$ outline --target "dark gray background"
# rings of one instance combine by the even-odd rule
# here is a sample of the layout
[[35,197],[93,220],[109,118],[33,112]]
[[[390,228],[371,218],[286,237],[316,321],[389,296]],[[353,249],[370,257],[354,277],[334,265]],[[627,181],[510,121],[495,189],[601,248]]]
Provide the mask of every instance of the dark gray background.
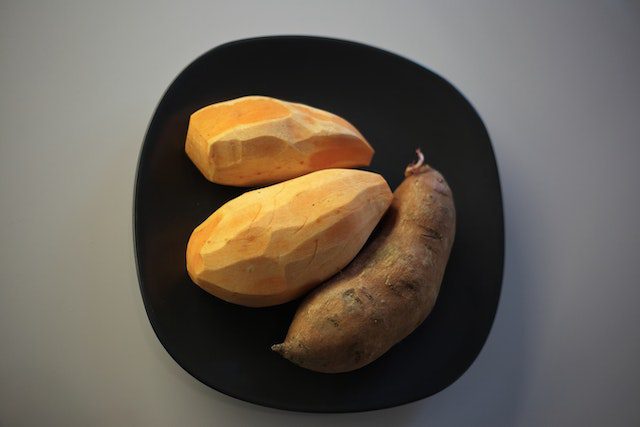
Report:
[[[1,425],[259,425],[536,426],[540,425],[631,426],[640,424],[640,309],[640,190],[640,4],[636,1],[527,2],[521,1],[456,2],[256,1],[87,2],[0,2],[0,421]],[[352,39],[397,52],[429,67],[454,83],[478,109],[493,140],[503,185],[506,222],[506,263],[502,297],[493,330],[479,358],[461,380],[432,398],[393,409],[360,414],[326,415],[290,413],[243,403],[205,387],[177,366],[156,339],[144,312],[135,274],[131,230],[132,190],[137,157],[146,126],[163,91],[186,64],[213,46],[235,39],[268,34],[310,34]]]

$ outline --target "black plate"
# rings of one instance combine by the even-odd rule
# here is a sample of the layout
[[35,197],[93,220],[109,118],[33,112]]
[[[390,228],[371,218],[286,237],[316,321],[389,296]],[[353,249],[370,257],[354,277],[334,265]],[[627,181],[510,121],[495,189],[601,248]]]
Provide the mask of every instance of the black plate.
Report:
[[[433,395],[453,383],[469,367],[479,353],[489,333],[497,307],[502,279],[504,243],[502,202],[498,173],[490,140],[481,119],[464,97],[447,81],[411,61],[382,50],[347,41],[313,37],[285,36],[243,40],[219,46],[197,59],[178,76],[165,93],[151,121],[139,158],[134,203],[135,250],[141,291],[149,319],[161,343],[180,366],[202,382],[230,396],[266,406],[301,411],[326,412],[353,412],[396,406]],[[204,292],[190,281],[185,270],[185,249],[191,231],[223,203],[241,194],[244,190],[208,183],[184,154],[184,142],[190,114],[205,105],[247,95],[265,95],[307,104],[339,114],[353,123],[377,150],[370,169],[383,174],[393,189],[402,181],[404,167],[413,160],[415,147],[423,147],[428,163],[441,171],[451,185],[457,209],[457,234],[440,295],[432,314],[415,332],[371,365],[347,374],[319,374],[299,368],[269,350],[271,344],[282,341],[299,301],[271,308],[254,309],[228,304]]]

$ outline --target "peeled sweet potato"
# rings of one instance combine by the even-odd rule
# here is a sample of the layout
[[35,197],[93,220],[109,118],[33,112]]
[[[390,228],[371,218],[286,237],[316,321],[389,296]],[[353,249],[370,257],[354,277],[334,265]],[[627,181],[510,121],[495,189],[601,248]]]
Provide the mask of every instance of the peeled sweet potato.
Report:
[[302,302],[292,322],[284,343],[272,346],[273,350],[302,367],[319,372],[334,373],[355,370],[375,360],[419,326],[430,312],[436,300],[455,234],[455,209],[450,189],[440,174],[428,166],[415,165],[407,169],[407,177],[395,192],[392,204],[382,221],[382,230],[344,271],[316,289]]
[[212,182],[235,186],[247,186],[276,183],[322,169],[333,168],[347,168],[369,165],[374,151],[359,131],[347,121],[331,113],[304,105],[261,96],[248,96],[207,106],[193,113],[190,119],[185,146],[186,153],[206,178]]
[[391,202],[392,194],[384,178],[377,174],[360,170],[338,169],[327,169],[267,187],[245,193],[222,206],[194,230],[188,243],[186,257],[188,273],[194,282],[210,293],[229,302],[254,307],[275,305],[295,299],[328,278],[347,265],[360,250]]

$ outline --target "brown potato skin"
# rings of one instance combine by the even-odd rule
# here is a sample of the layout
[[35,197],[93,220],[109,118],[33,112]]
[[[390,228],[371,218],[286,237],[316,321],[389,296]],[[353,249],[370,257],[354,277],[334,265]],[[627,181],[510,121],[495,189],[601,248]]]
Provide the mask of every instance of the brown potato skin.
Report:
[[455,209],[451,191],[441,174],[425,164],[412,172],[395,191],[393,201],[383,220],[380,232],[363,250],[346,269],[318,288],[302,302],[293,320],[284,343],[273,345],[272,349],[299,366],[318,372],[335,373],[351,371],[362,367],[375,360],[417,328],[431,312],[437,297],[455,235]]

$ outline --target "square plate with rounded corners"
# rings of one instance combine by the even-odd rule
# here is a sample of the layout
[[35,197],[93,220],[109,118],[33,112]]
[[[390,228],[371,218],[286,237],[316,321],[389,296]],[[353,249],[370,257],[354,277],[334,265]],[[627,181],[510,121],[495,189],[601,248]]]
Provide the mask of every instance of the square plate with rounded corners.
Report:
[[[163,346],[181,367],[202,382],[226,394],[250,402],[282,409],[317,412],[350,412],[379,409],[411,402],[437,393],[458,379],[477,357],[489,333],[497,309],[502,279],[504,248],[503,213],[499,177],[491,143],[483,123],[470,103],[448,81],[415,63],[386,51],[349,41],[305,36],[277,36],[242,40],[222,45],[202,55],[181,72],[164,94],[151,121],[140,154],[134,197],[134,243],[141,291],[150,322]],[[206,105],[247,95],[264,95],[307,104],[335,113],[354,123],[376,150],[370,170],[383,174],[393,190],[402,180],[404,167],[414,159],[414,149],[421,146],[429,164],[441,171],[452,188],[457,210],[456,238],[437,303],[429,317],[416,331],[372,364],[353,372],[341,374],[321,374],[301,369],[269,350],[271,345],[283,339],[299,301],[269,308],[255,309],[228,304],[204,292],[190,281],[185,268],[185,247],[193,229],[224,203],[247,190],[209,183],[184,154],[184,143],[190,114]]]

